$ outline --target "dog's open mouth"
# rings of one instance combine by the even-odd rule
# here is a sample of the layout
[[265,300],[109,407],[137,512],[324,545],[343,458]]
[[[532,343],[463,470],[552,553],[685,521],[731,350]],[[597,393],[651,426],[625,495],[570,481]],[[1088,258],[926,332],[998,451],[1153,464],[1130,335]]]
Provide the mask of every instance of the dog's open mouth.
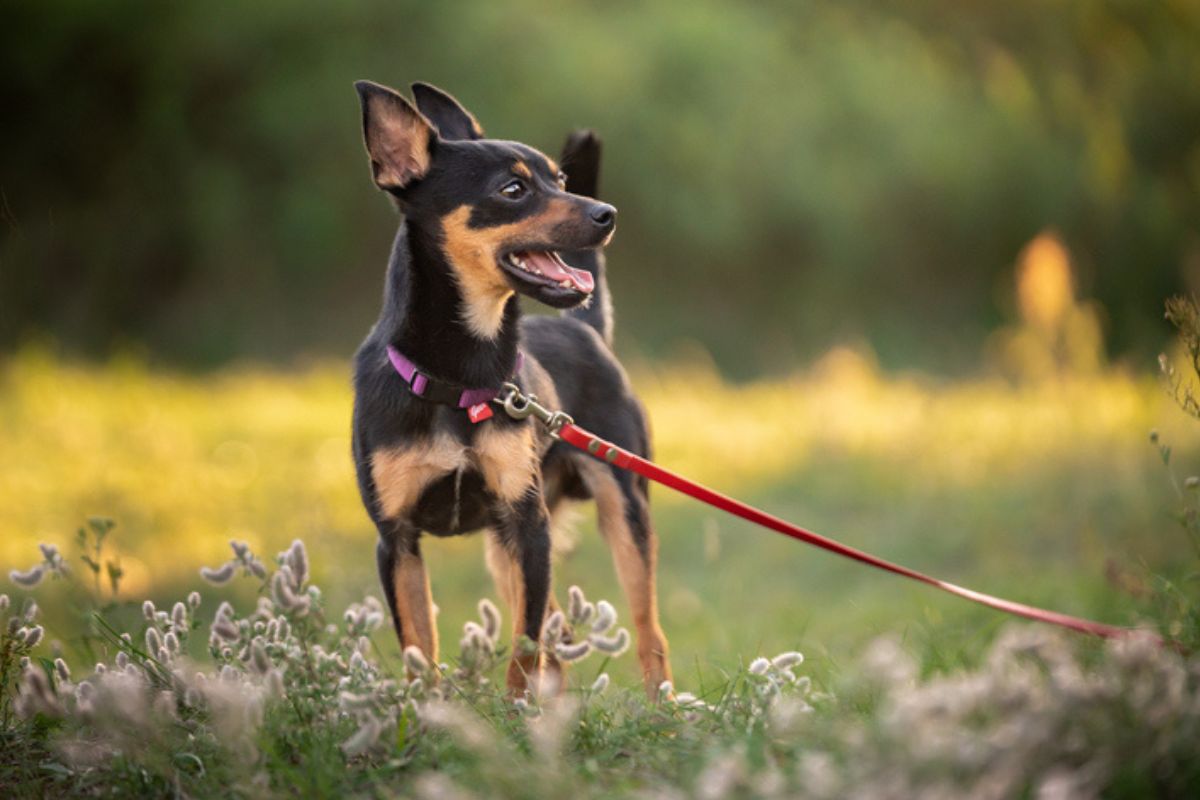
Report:
[[594,289],[594,280],[592,274],[585,270],[571,267],[564,262],[556,251],[525,250],[508,253],[500,259],[501,264],[508,272],[524,282],[546,287],[552,287],[589,295]]

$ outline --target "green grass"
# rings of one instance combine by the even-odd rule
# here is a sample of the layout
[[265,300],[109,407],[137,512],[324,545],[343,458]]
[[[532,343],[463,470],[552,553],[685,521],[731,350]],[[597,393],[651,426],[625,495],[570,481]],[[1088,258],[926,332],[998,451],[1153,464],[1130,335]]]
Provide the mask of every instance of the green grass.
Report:
[[[872,785],[879,776],[846,765],[854,759],[880,771],[900,769],[905,780],[970,772],[955,755],[914,753],[888,722],[915,687],[867,682],[859,658],[879,636],[895,637],[918,673],[954,697],[967,673],[1023,698],[1062,687],[1014,690],[1008,665],[1021,659],[998,635],[1009,620],[996,612],[801,545],[655,488],[652,500],[661,543],[659,593],[678,689],[718,706],[718,713],[646,705],[631,656],[604,664],[614,686],[597,698],[585,691],[601,668],[596,657],[570,672],[572,705],[551,757],[539,749],[530,725],[495,689],[480,688],[468,710],[487,732],[486,746],[470,745],[414,714],[384,746],[348,760],[339,748],[356,726],[338,713],[336,685],[308,707],[268,702],[249,763],[214,740],[164,737],[159,749],[126,753],[100,767],[80,768],[61,752],[62,736],[87,728],[76,720],[6,718],[0,784],[33,796],[49,792],[211,796],[446,793],[445,779],[480,796],[600,796],[673,786],[692,794],[706,781],[728,780],[741,795],[769,795],[774,779],[818,797]],[[1164,624],[1187,617],[1195,560],[1173,515],[1195,498],[1173,485],[1146,433],[1157,427],[1181,479],[1199,460],[1191,425],[1151,379],[1114,371],[1020,386],[986,378],[947,385],[919,377],[882,375],[854,352],[836,351],[807,373],[741,386],[726,385],[703,365],[637,370],[634,379],[650,409],[660,463],[779,515],[895,561],[972,588],[1116,624]],[[143,597],[165,608],[197,587],[205,593],[203,623],[210,621],[218,594],[201,583],[196,570],[228,558],[227,539],[244,538],[262,556],[304,538],[330,621],[375,588],[371,529],[356,497],[348,458],[348,388],[342,368],[320,365],[292,373],[245,367],[200,377],[155,372],[132,360],[81,368],[29,350],[0,368],[0,566],[23,569],[38,560],[38,541],[69,545],[81,520],[99,513],[118,520],[105,548],[125,572],[119,594],[50,581],[35,589],[47,635],[33,657],[62,656],[80,677],[122,646],[103,639],[85,612],[98,603],[110,624],[141,642]],[[477,600],[493,593],[476,536],[427,545],[443,643],[451,655]],[[755,714],[745,701],[754,657],[801,650],[815,710],[798,728]],[[555,572],[558,592],[575,583],[627,613],[589,508],[578,525],[578,541]],[[1137,796],[1151,769],[1144,753],[1175,752],[1117,735],[1107,723],[1121,714],[1149,714],[1142,706],[1108,707],[1095,698],[1083,707],[1110,711],[1078,734],[1098,752],[1130,754],[1131,775],[1105,778],[1119,796]],[[1033,648],[1050,662],[1090,664],[1082,675],[1125,669],[1122,654],[1056,640]],[[1083,763],[1051,748],[1059,762],[1029,761],[1013,780],[1030,792],[1057,765]],[[386,629],[373,635],[372,662],[397,678],[401,655]],[[222,591],[242,616],[253,611],[257,581],[243,579]],[[913,700],[932,740],[939,734],[929,700]],[[1042,727],[1090,715],[1060,704]],[[289,670],[289,696],[320,686]],[[1161,580],[1181,587],[1181,606],[1165,604]],[[1001,712],[988,706],[963,712],[957,724]],[[1175,663],[1146,658],[1168,684]],[[189,652],[204,662],[206,634],[194,636]],[[1132,727],[1161,737],[1161,719]],[[208,729],[202,714],[184,721]]]

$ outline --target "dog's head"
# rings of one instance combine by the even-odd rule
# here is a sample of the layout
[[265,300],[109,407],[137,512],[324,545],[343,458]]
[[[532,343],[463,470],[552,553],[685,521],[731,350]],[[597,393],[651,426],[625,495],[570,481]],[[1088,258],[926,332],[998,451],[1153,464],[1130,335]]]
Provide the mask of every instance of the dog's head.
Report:
[[566,265],[559,252],[596,250],[609,242],[615,228],[616,208],[566,190],[566,177],[554,161],[535,149],[519,143],[485,138],[479,124],[453,97],[427,84],[413,84],[416,107],[394,90],[365,80],[355,83],[362,103],[364,136],[376,185],[394,197],[412,225],[436,232],[445,261],[465,300],[467,320],[476,331],[486,333],[493,328],[490,309],[516,291],[556,308],[570,308],[587,300],[595,287],[589,272]]

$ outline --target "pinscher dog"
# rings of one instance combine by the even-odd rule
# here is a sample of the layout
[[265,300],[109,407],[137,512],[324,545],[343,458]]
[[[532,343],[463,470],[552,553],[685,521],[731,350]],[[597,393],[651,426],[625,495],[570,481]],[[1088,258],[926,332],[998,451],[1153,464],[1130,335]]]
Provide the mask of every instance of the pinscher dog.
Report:
[[[377,565],[402,647],[416,646],[436,664],[438,644],[430,582],[421,554],[422,534],[444,537],[484,530],[486,562],[513,621],[513,653],[505,679],[514,695],[534,686],[542,670],[560,670],[554,655],[519,646],[525,636],[537,643],[546,617],[556,608],[551,587],[551,530],[556,511],[571,501],[595,500],[600,531],[608,544],[635,623],[638,657],[649,696],[670,676],[666,641],[658,621],[655,582],[657,540],[650,519],[646,481],[570,449],[533,419],[513,420],[491,401],[509,380],[550,407],[567,410],[581,426],[629,451],[648,458],[649,440],[646,416],[611,348],[612,320],[601,251],[614,234],[616,209],[595,199],[601,144],[589,131],[570,136],[560,166],[538,150],[520,143],[486,138],[477,121],[454,98],[429,84],[413,84],[415,105],[390,88],[362,80],[356,84],[361,103],[365,143],[375,184],[392,198],[402,217],[388,263],[381,314],[355,356],[353,452],[363,504],[378,530]],[[563,310],[560,316],[522,316],[517,294]]]

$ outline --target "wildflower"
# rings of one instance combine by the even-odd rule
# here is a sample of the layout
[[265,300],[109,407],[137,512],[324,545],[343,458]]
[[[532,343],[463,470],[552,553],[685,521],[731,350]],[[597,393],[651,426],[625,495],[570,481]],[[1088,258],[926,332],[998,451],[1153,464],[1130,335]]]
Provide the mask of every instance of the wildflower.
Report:
[[670,698],[673,692],[673,683],[669,680],[663,680],[657,688],[657,696],[661,699],[665,699]]
[[596,604],[596,618],[592,625],[592,630],[594,633],[601,634],[606,632],[615,624],[617,617],[615,609],[608,601],[602,600]]
[[55,545],[46,543],[39,543],[39,548],[42,553],[44,558],[47,563],[53,564],[57,561],[59,556],[58,549]]
[[590,636],[588,640],[595,649],[601,652],[614,657],[623,654],[628,647],[630,642],[630,637],[627,629],[621,628],[614,637],[607,637],[595,635]]
[[542,635],[542,642],[549,646],[558,642],[562,636],[564,620],[564,616],[561,611],[555,611],[550,617],[545,624]]
[[277,571],[271,582],[272,597],[278,606],[285,611],[295,612],[298,616],[305,616],[309,609],[310,602],[308,596],[298,596],[294,593],[289,579],[290,571],[286,566]]
[[222,639],[232,642],[237,641],[240,637],[240,633],[235,625],[223,616],[218,616],[211,626],[212,632]]
[[155,613],[156,609],[154,603],[149,600],[145,600],[142,605],[142,611],[144,618],[148,621],[153,622],[155,619]]
[[409,672],[416,675],[424,675],[430,670],[429,663],[422,652],[418,647],[410,645],[404,649],[403,658],[406,667]]
[[494,604],[490,601],[486,599],[481,599],[478,605],[478,611],[480,615],[486,635],[492,642],[496,642],[500,634],[501,622],[500,613]]
[[232,550],[237,558],[240,560],[244,560],[249,552],[249,546],[246,542],[239,540],[231,540],[229,543]]
[[234,562],[228,562],[219,568],[215,569],[207,567],[202,567],[200,571],[201,577],[208,582],[217,585],[222,585],[231,580],[234,575],[236,566]]
[[70,680],[70,672],[68,667],[64,660],[60,657],[55,659],[54,664],[55,670],[60,680],[66,682]]
[[191,591],[187,597],[187,605],[194,610],[201,606],[202,598],[198,591]]
[[587,656],[591,649],[591,645],[586,639],[577,643],[567,644],[560,643],[556,645],[555,651],[559,658],[568,663],[577,661]]
[[304,543],[299,539],[295,539],[287,553],[287,561],[290,566],[294,576],[295,585],[297,589],[302,588],[309,579],[309,563]]
[[33,621],[38,615],[40,609],[35,601],[31,599],[29,599],[26,604],[23,615],[23,619],[27,622]]
[[382,731],[382,726],[379,720],[373,716],[367,716],[366,720],[351,737],[341,744],[341,748],[346,756],[351,757],[364,753],[376,744]]
[[9,598],[7,594],[0,594],[0,612],[7,612],[10,604]]
[[24,635],[25,643],[27,647],[32,648],[36,646],[41,640],[43,636],[44,630],[40,625],[27,629]]
[[182,602],[176,602],[172,608],[171,617],[171,623],[176,630],[181,631],[185,630],[187,626],[187,612],[186,608]]
[[266,568],[260,560],[255,558],[247,563],[247,568],[256,578],[263,579],[267,578],[267,572]]
[[749,666],[748,671],[751,675],[761,676],[765,675],[771,663],[768,659],[760,657],[753,660]]
[[771,663],[776,669],[785,670],[804,662],[804,656],[799,652],[793,651],[789,651],[776,656]]
[[40,583],[44,576],[45,572],[44,566],[39,564],[32,567],[28,570],[24,572],[13,570],[9,572],[9,578],[15,583],[26,588],[31,588],[36,586]]
[[595,694],[603,693],[608,686],[610,681],[608,673],[601,673],[595,680],[590,687],[590,691]]
[[164,648],[170,656],[178,655],[180,651],[180,642],[174,631],[166,633],[163,639],[163,644]]
[[162,648],[162,640],[159,632],[154,626],[147,629],[145,636],[145,641],[148,652],[153,658]]
[[271,669],[271,662],[266,652],[263,642],[261,638],[256,638],[251,642],[250,649],[250,662],[254,669],[260,674],[264,675]]

